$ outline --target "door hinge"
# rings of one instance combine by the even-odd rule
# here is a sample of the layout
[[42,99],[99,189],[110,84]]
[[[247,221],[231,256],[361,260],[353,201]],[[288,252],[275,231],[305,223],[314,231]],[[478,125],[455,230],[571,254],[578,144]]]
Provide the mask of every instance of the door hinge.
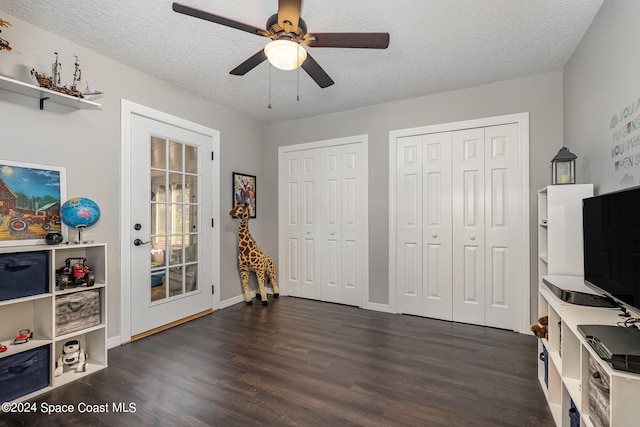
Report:
[[211,220],[211,227],[214,228],[215,226],[215,220],[213,217]]
[[211,290],[212,290],[212,294],[215,294],[215,285],[212,285]]
[[215,159],[215,153],[213,150],[211,153],[211,160],[214,161]]

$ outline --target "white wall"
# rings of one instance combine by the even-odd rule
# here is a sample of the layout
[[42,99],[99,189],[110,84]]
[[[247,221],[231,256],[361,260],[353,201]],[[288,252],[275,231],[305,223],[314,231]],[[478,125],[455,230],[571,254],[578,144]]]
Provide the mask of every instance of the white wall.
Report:
[[[638,37],[638,21],[640,17],[640,2],[636,0],[606,0],[564,70],[564,134],[567,147],[578,156],[577,162],[578,182],[594,183],[597,193],[603,193],[640,184],[640,56],[636,52]],[[631,132],[625,131],[631,122]],[[620,167],[616,168],[615,162],[620,162]]]
[[270,225],[266,230],[271,247],[266,248],[272,253],[277,253],[277,150],[279,146],[364,134],[369,134],[369,254],[370,302],[388,304],[388,269],[389,173],[388,156],[389,132],[393,130],[524,112],[530,112],[530,127],[531,245],[532,263],[531,267],[532,313],[536,313],[537,266],[536,261],[537,246],[536,229],[537,190],[550,183],[549,162],[562,145],[562,73],[556,72],[462,90],[384,104],[348,111],[270,125],[266,127],[266,148],[265,181],[262,194],[270,201],[263,210],[270,219]]
[[[221,283],[216,287],[221,293],[220,299],[224,300],[242,294],[236,261],[237,223],[227,215],[232,206],[231,181],[232,170],[258,175],[258,184],[263,187],[263,128],[261,124],[174,87],[4,13],[2,18],[13,23],[11,29],[3,32],[3,38],[9,39],[13,48],[11,52],[0,52],[0,74],[29,83],[35,83],[29,73],[32,67],[49,75],[55,52],[59,52],[64,85],[72,81],[74,54],[79,56],[84,76],[94,89],[105,91],[105,96],[95,100],[103,105],[102,111],[77,110],[47,102],[44,111],[40,111],[37,99],[0,90],[0,159],[67,167],[67,197],[82,196],[95,200],[101,208],[102,216],[97,225],[84,233],[82,237],[109,244],[109,304],[108,337],[117,337],[120,332],[120,288],[129,284],[120,277],[119,239],[120,231],[120,102],[122,98],[219,130],[221,135],[221,197],[220,218],[215,222],[221,227]],[[252,221],[251,229],[259,242],[266,221],[264,216]],[[258,212],[262,211],[263,198],[258,197]]]

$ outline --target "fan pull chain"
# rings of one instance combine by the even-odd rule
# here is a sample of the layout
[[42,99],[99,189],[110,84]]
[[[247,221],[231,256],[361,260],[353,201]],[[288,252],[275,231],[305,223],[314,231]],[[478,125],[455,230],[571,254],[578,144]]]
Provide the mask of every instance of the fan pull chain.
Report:
[[[301,100],[300,99],[299,92],[299,82],[300,70],[300,66],[298,66],[297,69],[297,101]],[[300,45],[299,42],[297,46],[298,50],[298,60],[300,56]]]
[[270,63],[269,65],[269,81],[268,100],[268,109],[270,109],[272,108],[271,103],[271,69],[272,67]]

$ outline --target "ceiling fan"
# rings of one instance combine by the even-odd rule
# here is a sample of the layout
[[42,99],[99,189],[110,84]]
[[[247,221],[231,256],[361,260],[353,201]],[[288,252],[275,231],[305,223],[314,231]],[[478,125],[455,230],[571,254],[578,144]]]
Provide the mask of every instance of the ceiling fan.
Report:
[[[294,69],[301,66],[314,81],[323,89],[335,83],[322,68],[299,44],[304,44],[309,47],[386,49],[389,44],[389,33],[377,32],[365,32],[317,33],[307,33],[306,23],[300,16],[301,0],[278,0],[278,12],[270,17],[265,24],[267,29],[263,29],[181,4],[174,2],[172,8],[176,12],[272,39],[265,49],[259,51],[232,70],[229,74],[236,75],[244,75],[267,59],[278,68],[285,69]],[[272,60],[271,52],[289,48],[292,55],[292,63],[281,67]]]

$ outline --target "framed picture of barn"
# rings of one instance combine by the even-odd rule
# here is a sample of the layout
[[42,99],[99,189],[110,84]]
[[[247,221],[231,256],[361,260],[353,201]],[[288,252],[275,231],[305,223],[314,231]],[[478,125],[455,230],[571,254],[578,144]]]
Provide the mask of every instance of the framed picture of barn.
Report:
[[44,244],[46,235],[50,232],[59,232],[64,234],[60,216],[60,206],[66,199],[66,169],[62,167],[24,163],[5,160],[0,160],[0,246]]

